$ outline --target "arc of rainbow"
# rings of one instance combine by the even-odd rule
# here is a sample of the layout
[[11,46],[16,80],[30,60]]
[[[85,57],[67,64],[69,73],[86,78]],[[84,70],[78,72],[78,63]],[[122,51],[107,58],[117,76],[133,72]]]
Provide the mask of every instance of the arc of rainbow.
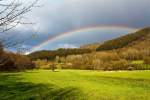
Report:
[[83,27],[76,29],[66,32],[59,34],[55,36],[50,37],[46,40],[39,44],[31,48],[33,49],[30,50],[34,50],[37,49],[51,41],[61,38],[62,38],[69,35],[73,34],[73,33],[86,31],[96,29],[102,29],[107,28],[105,29],[112,28],[116,28],[120,29],[118,28],[123,29],[132,29],[130,30],[135,31],[139,29],[137,28],[136,28],[125,26],[111,26],[113,25],[107,26],[103,26],[98,25],[94,26]]

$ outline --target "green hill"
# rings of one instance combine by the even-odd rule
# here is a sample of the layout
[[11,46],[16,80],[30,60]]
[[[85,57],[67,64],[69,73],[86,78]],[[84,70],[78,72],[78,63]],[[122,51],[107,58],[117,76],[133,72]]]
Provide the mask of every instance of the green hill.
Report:
[[141,46],[144,47],[149,47],[150,43],[150,38],[149,40],[150,36],[150,27],[146,28],[145,28],[134,33],[129,34],[118,38],[112,40],[106,41],[102,44],[95,50],[100,51],[112,50],[126,47],[132,47],[141,48]]

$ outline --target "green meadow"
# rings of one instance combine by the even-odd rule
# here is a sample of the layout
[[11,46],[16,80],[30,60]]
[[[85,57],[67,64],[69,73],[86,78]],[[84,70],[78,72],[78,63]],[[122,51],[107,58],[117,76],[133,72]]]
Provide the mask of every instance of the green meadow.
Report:
[[53,72],[49,70],[31,70],[33,71],[17,72],[1,72],[0,75],[0,100],[150,100],[150,71],[100,71],[78,70],[58,70],[54,72]]

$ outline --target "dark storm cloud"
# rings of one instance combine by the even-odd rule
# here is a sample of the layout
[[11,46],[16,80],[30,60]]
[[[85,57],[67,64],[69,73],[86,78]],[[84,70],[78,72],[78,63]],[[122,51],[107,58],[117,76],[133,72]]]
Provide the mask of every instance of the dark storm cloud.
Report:
[[42,28],[43,29],[47,32],[59,33],[63,31],[69,30],[73,28],[82,26],[98,24],[99,25],[124,25],[132,27],[136,27],[140,28],[142,27],[149,26],[150,24],[150,0],[65,0],[57,1],[59,0],[54,1],[50,0],[45,1],[45,6],[39,10],[35,14],[35,16],[39,22]]

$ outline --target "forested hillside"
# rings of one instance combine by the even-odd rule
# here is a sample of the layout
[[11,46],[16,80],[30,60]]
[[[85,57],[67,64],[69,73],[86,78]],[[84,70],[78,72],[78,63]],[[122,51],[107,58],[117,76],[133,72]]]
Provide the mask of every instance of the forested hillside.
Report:
[[141,30],[134,33],[129,34],[116,39],[111,40],[107,41],[106,41],[97,48],[97,51],[101,51],[112,50],[122,48],[131,44],[132,42],[132,45],[134,41],[135,42],[139,40],[144,40],[149,38],[150,30],[150,28],[145,28]]

